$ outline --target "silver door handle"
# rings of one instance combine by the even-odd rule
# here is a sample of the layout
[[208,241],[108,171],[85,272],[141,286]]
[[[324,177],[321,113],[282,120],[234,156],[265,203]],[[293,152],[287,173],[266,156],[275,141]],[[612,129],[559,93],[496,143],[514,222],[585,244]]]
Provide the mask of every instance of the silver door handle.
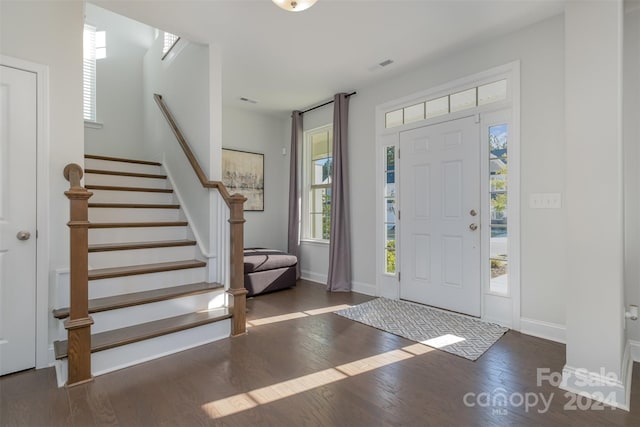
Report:
[[477,214],[476,210],[473,209],[468,213],[472,216],[476,216]]
[[469,229],[473,231],[477,230],[478,226],[477,224],[473,223],[469,225]]
[[31,236],[30,232],[22,230],[23,231],[19,231],[16,236],[18,240],[24,241],[29,240],[30,236]]

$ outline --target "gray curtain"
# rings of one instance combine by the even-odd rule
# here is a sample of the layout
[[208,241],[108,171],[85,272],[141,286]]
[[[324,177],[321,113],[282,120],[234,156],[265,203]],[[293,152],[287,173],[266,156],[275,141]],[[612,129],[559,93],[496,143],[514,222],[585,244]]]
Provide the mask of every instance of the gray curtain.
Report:
[[298,258],[298,262],[296,268],[296,278],[300,279],[300,196],[298,152],[303,136],[303,128],[302,113],[299,111],[292,111],[292,118],[291,144],[290,153],[290,172],[289,195],[288,237],[288,252]]
[[351,292],[351,269],[349,205],[348,166],[348,109],[349,99],[346,93],[335,94],[334,101],[333,146],[333,161],[331,191],[331,218],[329,256],[329,267],[327,285],[327,290],[334,292]]

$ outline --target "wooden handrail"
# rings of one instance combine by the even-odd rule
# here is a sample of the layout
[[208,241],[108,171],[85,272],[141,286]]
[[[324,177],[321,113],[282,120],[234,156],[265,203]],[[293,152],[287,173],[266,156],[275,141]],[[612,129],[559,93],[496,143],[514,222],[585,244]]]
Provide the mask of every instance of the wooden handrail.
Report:
[[232,332],[233,336],[241,335],[246,333],[246,296],[248,292],[244,286],[244,241],[243,232],[245,220],[243,214],[243,205],[247,199],[239,194],[230,195],[228,191],[222,182],[209,180],[205,174],[184,136],[177,125],[173,116],[166,105],[161,95],[154,93],[154,99],[159,107],[187,158],[202,186],[209,189],[217,189],[230,210],[230,287],[227,293],[232,297],[233,311]]
[[[222,182],[209,180],[206,176],[198,161],[185,138],[179,129],[171,113],[163,100],[162,96],[158,94],[154,94],[154,98],[179,143],[201,184],[205,188],[217,188],[229,208],[231,207],[230,199],[232,197]],[[234,195],[237,196],[243,197],[240,195]]]
[[64,176],[70,183],[70,189],[64,193],[70,201],[70,220],[68,224],[70,231],[70,310],[69,317],[64,323],[68,338],[68,374],[67,387],[82,384],[92,380],[91,365],[91,326],[94,322],[88,312],[88,230],[89,226],[88,215],[88,200],[93,194],[81,185],[81,179],[83,175],[83,169],[78,164],[68,164],[64,170]]

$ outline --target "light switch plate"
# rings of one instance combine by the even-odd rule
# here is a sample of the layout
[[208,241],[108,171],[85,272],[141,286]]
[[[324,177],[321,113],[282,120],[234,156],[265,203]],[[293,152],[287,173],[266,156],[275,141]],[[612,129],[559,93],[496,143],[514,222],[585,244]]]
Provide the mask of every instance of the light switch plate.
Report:
[[529,203],[530,208],[537,209],[560,209],[562,206],[562,202],[561,193],[531,193]]

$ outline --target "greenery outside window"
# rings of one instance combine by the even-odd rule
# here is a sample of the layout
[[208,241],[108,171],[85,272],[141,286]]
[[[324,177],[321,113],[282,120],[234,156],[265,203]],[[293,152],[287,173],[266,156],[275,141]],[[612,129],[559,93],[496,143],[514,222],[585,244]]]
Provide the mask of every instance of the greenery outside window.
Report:
[[507,199],[508,145],[508,124],[503,124],[489,126],[489,175],[490,229],[490,292],[508,295],[508,222]]
[[331,178],[333,162],[332,153],[332,126],[328,125],[305,132],[305,141],[303,153],[304,157],[303,167],[304,181],[304,191],[305,199],[303,204],[304,212],[303,220],[304,228],[303,238],[313,240],[328,241],[330,237],[331,209]]
[[396,203],[395,180],[395,146],[384,147],[385,154],[384,175],[384,206],[385,212],[384,216],[385,238],[385,273],[390,274],[396,274]]

